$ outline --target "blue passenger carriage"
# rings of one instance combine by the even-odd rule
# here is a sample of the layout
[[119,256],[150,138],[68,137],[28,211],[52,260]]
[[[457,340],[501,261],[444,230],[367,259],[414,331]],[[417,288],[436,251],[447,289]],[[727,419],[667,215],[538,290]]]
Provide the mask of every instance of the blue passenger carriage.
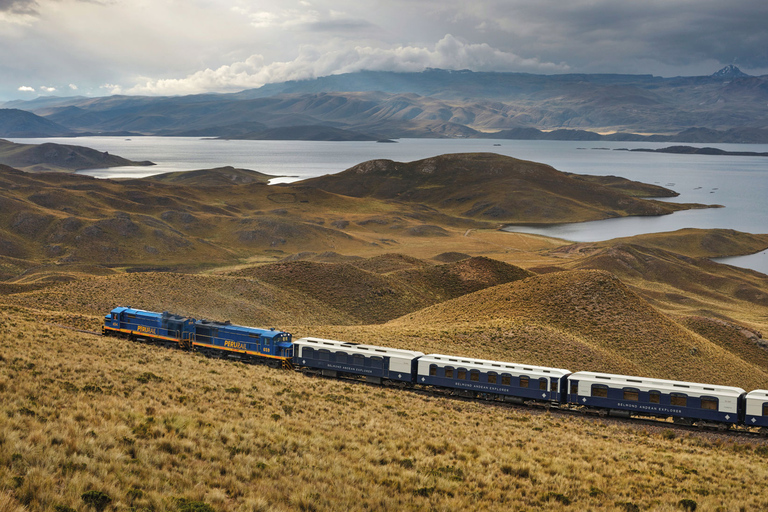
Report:
[[748,426],[756,426],[768,428],[768,390],[754,390],[746,394],[745,401],[745,418],[744,423]]
[[487,399],[498,399],[520,403],[529,400],[560,402],[564,399],[567,388],[567,379],[570,371],[563,369],[526,365],[497,361],[467,358],[436,354],[429,354],[419,359],[417,378],[419,384],[450,388],[457,394],[465,396],[480,396]]
[[140,341],[149,341],[169,346],[183,348],[191,348],[191,341],[194,337],[194,319],[171,314],[167,312],[160,313],[124,307],[117,307],[105,316],[102,334],[118,336]]
[[633,415],[653,416],[662,418],[673,417],[677,423],[702,423],[737,424],[740,420],[741,404],[746,393],[742,388],[687,382],[590,372],[575,372],[569,378],[570,386],[567,402],[607,411],[611,414],[629,417]]
[[326,376],[335,377],[339,375],[362,377],[367,381],[376,383],[389,382],[404,385],[412,384],[417,360],[423,353],[414,351],[369,345],[357,344],[334,340],[308,337],[294,341],[294,365],[303,368],[309,372],[316,372]]
[[275,367],[290,367],[291,359],[293,355],[293,346],[291,342],[291,334],[273,329],[263,329],[234,325],[228,322],[213,322],[205,320],[199,320],[194,323],[195,333],[193,345],[196,350],[214,357],[237,359],[247,362],[264,362]]

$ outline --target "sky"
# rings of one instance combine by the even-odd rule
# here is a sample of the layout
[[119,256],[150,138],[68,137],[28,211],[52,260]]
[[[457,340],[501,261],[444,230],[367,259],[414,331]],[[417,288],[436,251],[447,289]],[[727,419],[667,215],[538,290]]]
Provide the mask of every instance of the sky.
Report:
[[431,68],[551,74],[568,73],[625,73],[664,76],[706,76],[731,63],[753,76],[768,74],[768,2],[761,0],[447,0],[0,0],[0,101],[33,99],[39,96],[180,95],[210,92],[232,92],[272,83],[364,70],[419,72]]

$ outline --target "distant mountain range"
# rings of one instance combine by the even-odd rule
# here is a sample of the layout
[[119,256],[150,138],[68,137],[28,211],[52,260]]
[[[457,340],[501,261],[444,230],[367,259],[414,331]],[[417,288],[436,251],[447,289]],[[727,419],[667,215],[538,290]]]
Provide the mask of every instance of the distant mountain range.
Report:
[[430,70],[419,73],[405,73],[368,71],[276,84],[232,94],[207,94],[176,97],[115,96],[96,98],[73,97],[67,98],[43,97],[35,100],[7,102],[0,111],[0,137],[71,136],[90,134],[192,136],[257,139],[366,140],[408,137],[475,137],[586,140],[658,140],[680,142],[768,142],[768,76],[752,77],[729,65],[711,76],[663,78],[649,75],[579,74],[556,75]]

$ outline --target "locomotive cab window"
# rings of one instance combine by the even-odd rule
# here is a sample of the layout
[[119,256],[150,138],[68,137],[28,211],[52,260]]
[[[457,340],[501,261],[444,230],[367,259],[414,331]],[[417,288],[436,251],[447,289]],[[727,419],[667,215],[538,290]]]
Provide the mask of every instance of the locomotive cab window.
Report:
[[712,410],[718,410],[718,401],[716,398],[708,397],[701,397],[701,409]]
[[658,391],[650,391],[649,394],[649,402],[658,404],[660,403],[660,399],[661,393]]
[[488,383],[495,384],[497,383],[498,376],[499,375],[494,372],[489,372],[487,376],[488,380]]
[[683,407],[687,406],[687,395],[680,393],[671,393],[670,398],[670,404],[676,406],[683,406]]
[[593,384],[591,390],[591,396],[596,397],[608,398],[608,386],[600,384]]
[[437,365],[433,364],[431,364],[429,368],[429,376],[436,376],[437,374]]
[[624,400],[633,401],[639,401],[639,390],[632,388],[627,388],[623,389],[623,398]]

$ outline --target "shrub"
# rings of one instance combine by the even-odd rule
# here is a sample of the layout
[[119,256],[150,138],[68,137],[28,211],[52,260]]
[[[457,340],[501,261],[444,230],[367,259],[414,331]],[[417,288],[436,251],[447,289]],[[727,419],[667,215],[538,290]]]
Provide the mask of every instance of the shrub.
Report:
[[571,499],[564,495],[559,493],[550,492],[543,496],[543,501],[548,501],[552,499],[561,503],[564,505],[571,505]]
[[694,512],[697,508],[697,502],[691,499],[686,498],[679,500],[678,505],[685,510],[692,512]]
[[178,512],[215,512],[212,506],[206,503],[200,501],[196,501],[184,498],[177,498],[173,501],[175,501]]
[[93,507],[99,512],[103,511],[107,506],[111,503],[112,499],[109,495],[100,491],[93,490],[85,492],[81,495],[81,499],[88,505]]

